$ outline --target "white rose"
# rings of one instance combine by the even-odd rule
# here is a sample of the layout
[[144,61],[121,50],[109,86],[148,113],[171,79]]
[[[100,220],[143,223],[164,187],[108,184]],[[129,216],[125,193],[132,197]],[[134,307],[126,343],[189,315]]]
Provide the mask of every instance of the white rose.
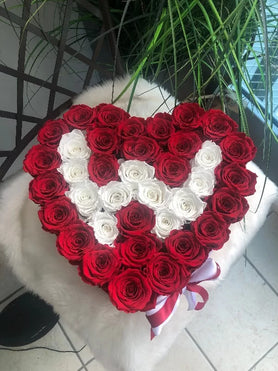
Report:
[[162,209],[156,213],[156,223],[154,228],[154,232],[161,238],[164,239],[169,236],[170,232],[175,229],[180,229],[182,226],[182,220],[175,215],[174,212],[172,212],[166,209]]
[[70,188],[70,191],[66,192],[66,194],[76,206],[80,214],[85,217],[89,217],[95,212],[101,208],[101,204],[98,193],[98,186],[94,183],[90,181],[86,181],[86,182],[75,185]]
[[73,159],[87,159],[91,156],[91,151],[87,145],[87,143],[83,133],[79,129],[75,129],[68,133],[63,134],[58,147],[58,151],[60,154],[63,161],[67,161]]
[[128,160],[121,163],[119,168],[118,173],[123,183],[136,183],[150,179],[153,179],[155,171],[154,167],[150,165],[145,162],[137,160]]
[[172,190],[172,195],[171,200],[169,206],[171,210],[175,213],[175,215],[184,221],[192,221],[196,220],[199,215],[201,215],[207,203],[204,202],[189,189],[187,188],[177,188]]
[[70,184],[75,183],[82,182],[88,179],[89,177],[88,171],[87,168],[87,161],[85,160],[73,160],[71,161],[62,163],[62,164],[58,170],[63,174],[65,180]]
[[200,166],[206,169],[214,169],[222,160],[222,155],[220,147],[218,145],[211,141],[205,141],[202,145],[201,149],[199,150],[195,156],[195,158],[192,163],[191,166]]
[[94,234],[99,243],[104,244],[112,245],[117,236],[118,236],[117,221],[116,217],[107,213],[108,212],[97,212],[91,222],[87,223],[94,228]]
[[185,185],[189,187],[197,196],[202,197],[210,195],[214,192],[213,191],[215,183],[215,178],[214,173],[212,170],[208,170],[201,167],[193,167],[187,181],[186,181]]
[[154,179],[155,180],[144,181],[139,183],[138,186],[138,198],[139,202],[140,202],[155,210],[157,210],[157,209],[165,206],[168,200],[170,195],[170,191],[166,185],[161,181]]
[[106,211],[111,212],[113,212],[120,209],[121,207],[126,206],[129,204],[132,198],[132,188],[127,184],[115,181],[110,181],[107,185],[103,186],[99,189],[99,194],[102,201],[104,207]]

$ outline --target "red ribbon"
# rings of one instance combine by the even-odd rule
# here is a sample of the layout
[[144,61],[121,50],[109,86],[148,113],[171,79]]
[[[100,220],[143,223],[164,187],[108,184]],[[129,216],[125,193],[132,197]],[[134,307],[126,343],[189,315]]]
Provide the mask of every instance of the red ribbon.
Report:
[[[147,312],[146,316],[151,325],[151,340],[157,335],[161,332],[163,326],[169,321],[175,310],[178,304],[179,298],[181,294],[179,292],[175,292],[175,293],[167,297],[163,296],[158,297],[157,304],[155,308]],[[209,295],[206,289],[199,285],[201,282],[206,281],[213,280],[219,277],[221,271],[219,266],[216,262],[216,272],[212,275],[195,282],[191,282],[181,291],[187,298],[190,303],[189,310],[193,309],[196,310],[201,310],[205,305],[209,299]],[[201,295],[202,301],[196,303],[195,299],[195,295],[190,297],[186,295],[188,292]]]
[[168,297],[163,305],[159,310],[154,313],[150,315],[146,315],[147,318],[151,325],[151,341],[156,335],[153,330],[154,328],[158,328],[161,324],[163,324],[168,320],[170,319],[170,316],[173,312],[175,306],[180,295],[177,291],[175,293]]
[[215,274],[209,278],[206,279],[201,281],[196,282],[192,282],[187,285],[186,290],[190,291],[191,292],[199,294],[203,300],[202,302],[199,302],[195,304],[194,310],[199,310],[203,309],[207,302],[209,298],[209,295],[206,289],[205,289],[201,286],[198,284],[204,281],[208,281],[213,280],[218,278],[221,272],[221,270],[218,264],[216,262],[216,265],[217,269]]

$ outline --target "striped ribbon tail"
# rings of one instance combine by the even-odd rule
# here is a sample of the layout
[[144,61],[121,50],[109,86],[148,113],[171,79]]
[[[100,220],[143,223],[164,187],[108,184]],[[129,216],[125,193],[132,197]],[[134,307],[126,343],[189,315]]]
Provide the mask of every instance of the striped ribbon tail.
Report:
[[[219,266],[212,258],[208,258],[204,264],[193,273],[187,286],[181,292],[186,296],[188,303],[188,310],[201,310],[205,305],[209,298],[208,292],[201,286],[198,284],[204,281],[213,280],[218,278],[221,271]],[[146,312],[146,317],[150,323],[151,327],[151,340],[161,333],[163,327],[166,325],[173,315],[180,301],[180,292],[176,292],[169,296],[164,296],[160,295],[157,299],[155,308]],[[201,303],[196,301],[197,294],[200,295],[202,299]]]
[[160,334],[162,329],[171,318],[173,315],[179,303],[179,299],[180,295],[177,291],[175,293],[169,296],[159,296],[157,299],[157,303],[155,308],[150,310],[146,312],[146,316],[151,325],[151,340],[156,336]]
[[[206,289],[198,284],[204,281],[214,280],[218,278],[221,272],[221,270],[219,266],[212,258],[208,258],[204,264],[193,273],[190,280],[188,284],[182,291],[186,297],[188,302],[188,310],[201,310],[206,304],[209,298],[209,295]],[[197,302],[197,297],[196,293],[202,298],[202,302]]]

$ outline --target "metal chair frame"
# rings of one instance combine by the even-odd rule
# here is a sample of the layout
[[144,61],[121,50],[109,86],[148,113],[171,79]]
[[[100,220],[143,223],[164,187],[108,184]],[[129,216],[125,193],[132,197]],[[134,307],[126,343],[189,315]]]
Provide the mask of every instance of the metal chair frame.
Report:
[[[10,12],[5,6],[0,6],[0,16],[11,23],[20,27],[20,43],[18,53],[18,57],[17,70],[0,63],[0,72],[17,78],[17,103],[16,112],[0,110],[0,117],[11,119],[16,121],[15,147],[11,150],[5,151],[0,149],[0,158],[5,158],[0,167],[0,182],[2,180],[17,158],[26,147],[36,136],[41,126],[46,120],[55,118],[72,104],[72,99],[78,92],[67,89],[58,84],[59,75],[63,62],[64,53],[67,53],[86,65],[86,75],[83,85],[83,89],[88,85],[95,69],[110,78],[109,73],[104,69],[102,65],[97,63],[97,59],[101,50],[105,38],[108,38],[111,54],[116,66],[115,74],[119,75],[123,74],[123,69],[120,55],[116,43],[116,38],[113,29],[109,9],[109,4],[107,0],[99,0],[99,8],[95,7],[88,0],[75,0],[76,3],[102,21],[102,25],[99,38],[94,49],[93,55],[91,59],[67,45],[67,36],[69,28],[69,24],[74,0],[66,0],[61,34],[60,39],[54,37],[43,31],[35,25],[27,22],[30,16],[31,0],[24,0],[22,8],[22,18]],[[26,51],[27,35],[29,32],[45,40],[57,49],[56,59],[51,82],[46,81],[26,73],[24,67]],[[28,82],[49,90],[47,114],[44,118],[26,115],[23,112],[24,82]],[[61,93],[67,96],[67,100],[56,108],[54,106],[56,93]],[[23,138],[22,136],[22,128],[23,122],[36,123]]]

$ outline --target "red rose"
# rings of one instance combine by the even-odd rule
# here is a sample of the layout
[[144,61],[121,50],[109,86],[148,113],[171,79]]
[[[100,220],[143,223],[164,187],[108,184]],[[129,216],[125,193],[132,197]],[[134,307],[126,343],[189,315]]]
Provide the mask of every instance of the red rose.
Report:
[[197,220],[191,223],[191,228],[195,235],[198,241],[204,246],[209,249],[214,249],[216,250],[221,248],[226,241],[228,241],[229,237],[230,230],[228,228],[228,224],[220,214],[215,212],[209,211],[204,211],[202,215],[197,218]]
[[172,115],[168,113],[164,112],[159,112],[157,113],[156,113],[154,117],[156,118],[160,118],[164,120],[166,120],[172,122]]
[[157,141],[161,143],[167,143],[168,138],[172,135],[175,131],[174,127],[171,121],[163,119],[163,118],[155,116],[154,118],[149,118],[146,120],[147,126],[147,131],[148,135],[155,139]]
[[144,234],[136,236],[130,236],[125,240],[119,243],[115,243],[117,248],[124,264],[128,266],[140,267],[144,266],[161,247],[161,242],[154,236],[150,234]]
[[94,121],[96,126],[99,127],[106,127],[115,128],[119,125],[121,121],[126,120],[130,115],[124,110],[111,104],[107,104],[103,103],[94,108]]
[[174,108],[173,113],[173,117],[174,121],[179,128],[182,129],[187,130],[191,130],[200,127],[201,125],[200,117],[205,113],[204,109],[200,107],[197,103],[182,103]]
[[129,160],[136,160],[150,162],[154,161],[156,158],[160,149],[160,148],[155,140],[151,138],[143,136],[131,138],[124,141],[122,147],[123,156]]
[[155,224],[155,219],[153,210],[144,205],[143,205],[136,201],[131,201],[128,206],[124,207],[117,212],[116,216],[118,220],[117,226],[120,231],[125,235],[141,235],[142,233],[149,232],[152,230]]
[[41,144],[39,144],[32,147],[27,154],[23,163],[23,167],[24,171],[29,172],[33,176],[35,176],[57,168],[61,165],[61,159],[59,154],[56,150]]
[[222,152],[223,159],[228,162],[237,162],[243,164],[245,164],[250,161],[255,157],[256,152],[256,148],[251,138],[247,136],[243,133],[232,133],[221,141],[220,145]]
[[255,188],[257,175],[244,167],[238,163],[231,163],[224,165],[220,165],[216,168],[215,172],[217,181],[219,185],[223,184],[233,190],[237,192],[243,196],[247,196],[251,195],[255,193]]
[[242,219],[248,210],[249,206],[247,201],[244,197],[227,187],[223,187],[216,191],[211,197],[210,201],[211,209],[216,212],[222,215],[225,220],[229,223],[234,223]]
[[96,248],[86,251],[83,256],[82,264],[80,267],[80,273],[85,282],[101,286],[110,282],[113,276],[118,274],[120,270],[121,263],[118,254],[116,250],[106,245],[96,245]]
[[[133,312],[146,310],[147,305],[148,309],[155,306],[155,302],[152,298],[152,290],[150,285],[147,279],[140,270],[136,269],[129,268],[113,278],[110,282],[108,286],[108,290],[111,301],[118,309],[128,313],[133,313]],[[150,300],[152,303],[150,306]]]
[[119,165],[117,160],[114,156],[110,155],[92,154],[89,160],[88,166],[88,170],[90,178],[93,182],[97,183],[98,186],[102,186],[113,180],[118,180],[118,171]]
[[202,142],[199,135],[194,132],[180,131],[172,135],[169,140],[168,145],[169,151],[173,153],[174,155],[184,157],[188,159],[189,160],[193,158],[202,145]]
[[192,232],[187,230],[174,230],[170,233],[169,237],[165,239],[165,244],[168,252],[182,264],[195,269],[201,266],[206,260],[208,256],[208,252],[198,241]]
[[95,239],[93,229],[89,227],[86,223],[80,221],[72,224],[61,231],[57,238],[56,243],[57,248],[60,254],[66,258],[71,262],[78,262],[82,260],[83,255],[87,250],[91,250],[95,245]]
[[189,279],[190,274],[188,272],[186,278],[182,275],[186,272],[181,269],[180,264],[171,256],[167,253],[161,252],[154,255],[154,256],[148,264],[146,272],[150,283],[153,289],[157,294],[162,295],[169,295],[185,286],[187,279]]
[[63,114],[63,117],[67,124],[75,128],[80,129],[85,129],[92,123],[93,119],[93,109],[90,107],[86,105],[82,104],[78,105],[75,105],[71,107],[68,111]]
[[52,201],[47,203],[39,210],[38,214],[44,229],[52,233],[57,233],[61,231],[70,225],[78,220],[78,215],[77,211],[75,207],[67,197],[62,196]]
[[40,130],[38,134],[38,139],[39,143],[47,145],[48,147],[57,148],[61,139],[62,135],[69,132],[69,128],[68,126],[63,119],[58,119],[56,120],[50,120],[46,121],[42,128]]
[[69,189],[68,185],[64,179],[64,178],[58,171],[54,170],[54,171],[47,172],[43,174],[40,174],[30,182],[29,187],[29,198],[38,204],[42,204],[53,199],[64,195],[67,190]]
[[118,135],[123,138],[132,138],[137,137],[143,135],[145,135],[145,121],[143,118],[137,117],[131,117],[126,120],[121,122],[119,126],[118,127]]
[[113,129],[105,128],[94,128],[93,130],[89,130],[87,134],[87,140],[90,148],[93,152],[98,153],[103,153],[110,154],[114,152],[117,148],[118,145],[117,138],[115,131]]
[[178,187],[182,185],[188,177],[190,170],[190,165],[187,159],[181,158],[174,155],[170,153],[161,153],[154,164],[156,176],[159,180],[163,181],[166,184],[172,187]]
[[223,111],[215,109],[211,109],[204,114],[201,119],[202,123],[203,131],[205,136],[210,139],[217,142],[230,134],[238,130],[238,124],[227,115]]

